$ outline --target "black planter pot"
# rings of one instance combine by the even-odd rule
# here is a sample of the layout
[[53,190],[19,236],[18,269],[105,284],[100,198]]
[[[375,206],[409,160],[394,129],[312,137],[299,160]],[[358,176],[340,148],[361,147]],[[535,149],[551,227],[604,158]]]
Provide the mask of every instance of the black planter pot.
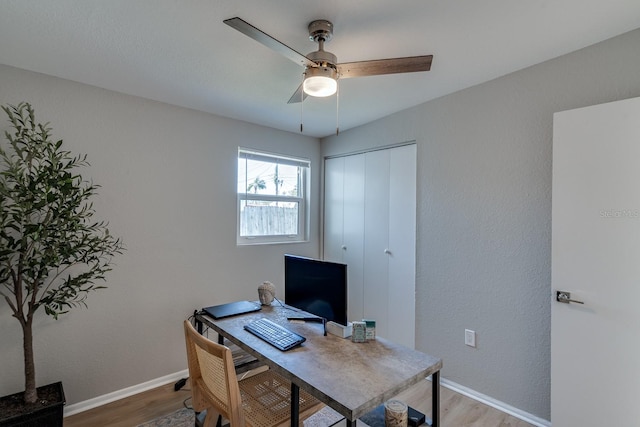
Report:
[[65,402],[65,397],[61,381],[53,384],[46,385],[38,388],[39,401],[35,404],[27,405],[23,402],[23,392],[18,393],[8,396],[0,397],[0,427],[63,427],[63,410]]

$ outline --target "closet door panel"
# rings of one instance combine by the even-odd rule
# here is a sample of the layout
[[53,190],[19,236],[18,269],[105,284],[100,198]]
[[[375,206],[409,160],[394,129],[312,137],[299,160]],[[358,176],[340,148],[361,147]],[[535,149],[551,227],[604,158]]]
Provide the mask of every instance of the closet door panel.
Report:
[[391,338],[388,327],[388,256],[386,252],[388,248],[389,210],[389,149],[365,153],[364,236],[364,318],[376,319],[376,333],[385,338]]
[[413,348],[415,344],[415,277],[416,145],[395,148],[325,160],[324,259],[348,264],[348,317],[350,321],[368,318],[376,320],[378,335]]
[[388,322],[389,330],[393,332],[391,339],[410,348],[415,348],[415,247],[416,225],[416,144],[390,149],[389,198],[389,248],[388,301],[389,309]]
[[325,260],[337,262],[344,262],[343,257],[343,235],[344,219],[343,215],[344,195],[344,158],[325,159],[324,220],[324,235],[323,256]]
[[344,191],[343,210],[344,214],[343,237],[343,260],[347,264],[348,280],[348,320],[361,320],[364,315],[364,232],[364,212],[365,160],[364,155],[352,155],[344,158]]

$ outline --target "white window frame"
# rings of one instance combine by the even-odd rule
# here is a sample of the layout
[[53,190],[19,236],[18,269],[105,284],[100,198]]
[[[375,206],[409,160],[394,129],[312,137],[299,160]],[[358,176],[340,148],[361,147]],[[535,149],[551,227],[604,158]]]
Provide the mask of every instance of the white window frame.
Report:
[[[300,168],[300,173],[298,179],[298,196],[283,195],[258,194],[249,192],[246,184],[244,193],[237,189],[237,228],[236,237],[238,245],[248,245],[305,242],[308,238],[308,228],[310,163],[309,159],[295,157],[265,152],[246,148],[238,147],[238,163],[242,160],[255,160],[296,166]],[[241,208],[243,202],[252,200],[271,202],[293,202],[298,203],[297,234],[287,234],[251,236],[241,236]],[[240,180],[239,169],[235,171],[237,180]]]

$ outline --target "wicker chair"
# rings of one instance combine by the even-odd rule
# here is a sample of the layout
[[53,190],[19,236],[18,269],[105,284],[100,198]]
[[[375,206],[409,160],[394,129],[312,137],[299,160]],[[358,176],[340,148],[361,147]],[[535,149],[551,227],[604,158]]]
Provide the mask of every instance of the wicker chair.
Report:
[[[185,320],[184,325],[190,381],[192,393],[193,407],[196,412],[207,411],[203,427],[214,427],[221,416],[229,420],[231,427],[269,427],[289,425],[291,387],[291,383],[271,370],[267,370],[238,381],[234,367],[232,353],[228,347],[218,344],[199,334],[189,322]],[[321,409],[324,405],[304,391],[300,389],[300,420],[304,419]]]

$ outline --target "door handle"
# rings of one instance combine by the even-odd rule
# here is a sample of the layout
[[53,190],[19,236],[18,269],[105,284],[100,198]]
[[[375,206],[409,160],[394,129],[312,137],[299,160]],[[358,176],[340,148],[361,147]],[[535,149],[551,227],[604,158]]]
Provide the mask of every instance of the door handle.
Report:
[[571,295],[570,292],[564,291],[556,291],[556,301],[567,304],[572,303],[584,304],[584,302],[576,300],[571,299]]

